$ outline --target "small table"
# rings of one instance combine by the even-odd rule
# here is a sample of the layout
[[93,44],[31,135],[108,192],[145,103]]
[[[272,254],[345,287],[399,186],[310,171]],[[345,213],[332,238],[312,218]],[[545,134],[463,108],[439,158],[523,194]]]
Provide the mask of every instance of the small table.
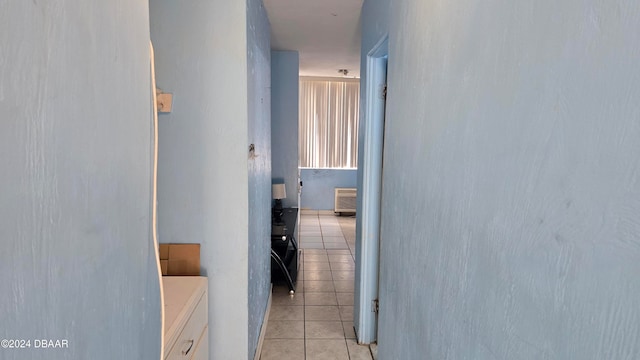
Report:
[[298,208],[284,208],[282,212],[281,223],[272,223],[271,243],[272,273],[272,281],[277,278],[280,273],[284,278],[291,294],[295,294],[295,284],[299,267],[298,247],[297,242],[294,236],[297,219]]

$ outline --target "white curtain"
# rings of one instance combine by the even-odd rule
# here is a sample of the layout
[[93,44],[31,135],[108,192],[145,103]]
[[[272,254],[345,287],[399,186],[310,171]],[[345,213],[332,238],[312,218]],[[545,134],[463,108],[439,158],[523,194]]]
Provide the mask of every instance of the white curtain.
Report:
[[357,168],[357,133],[359,117],[359,81],[336,81],[305,79],[300,79],[299,102],[299,145],[300,167],[319,168]]

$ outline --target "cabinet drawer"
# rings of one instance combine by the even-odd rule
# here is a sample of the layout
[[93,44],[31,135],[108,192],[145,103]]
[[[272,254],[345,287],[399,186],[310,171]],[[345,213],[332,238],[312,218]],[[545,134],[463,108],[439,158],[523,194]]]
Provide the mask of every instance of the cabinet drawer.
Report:
[[208,353],[209,344],[208,343],[208,326],[203,332],[198,343],[196,349],[192,352],[194,352],[193,356],[191,360],[209,360]]
[[204,293],[198,303],[175,343],[165,358],[167,360],[184,360],[191,359],[197,347],[202,334],[207,324],[208,320],[207,308],[208,304],[207,299],[207,294]]

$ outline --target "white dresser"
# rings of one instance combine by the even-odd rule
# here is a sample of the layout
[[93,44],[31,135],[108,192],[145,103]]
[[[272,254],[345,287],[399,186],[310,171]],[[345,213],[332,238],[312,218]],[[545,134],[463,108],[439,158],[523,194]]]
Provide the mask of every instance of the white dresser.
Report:
[[208,360],[208,323],[207,278],[196,276],[166,276],[162,278],[163,284],[165,314],[164,333],[164,360]]

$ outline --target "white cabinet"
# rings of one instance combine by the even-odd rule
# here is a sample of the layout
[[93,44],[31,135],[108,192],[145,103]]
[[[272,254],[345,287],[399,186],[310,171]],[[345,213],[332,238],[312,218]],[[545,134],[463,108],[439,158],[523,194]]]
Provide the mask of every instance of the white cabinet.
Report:
[[164,308],[165,313],[164,334],[164,348],[165,360],[199,360],[208,358],[208,321],[207,278],[195,276],[168,276],[163,278]]
[[192,358],[192,360],[209,360],[208,353],[208,328],[205,328],[205,330],[202,335],[197,349]]

